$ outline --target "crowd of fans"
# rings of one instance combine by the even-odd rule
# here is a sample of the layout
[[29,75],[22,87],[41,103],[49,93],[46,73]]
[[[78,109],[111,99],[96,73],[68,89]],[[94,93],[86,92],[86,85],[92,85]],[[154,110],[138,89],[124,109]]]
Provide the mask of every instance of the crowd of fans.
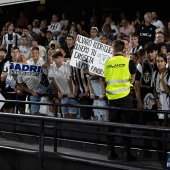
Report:
[[[121,40],[125,43],[124,56],[130,58],[136,65],[136,73],[135,80],[132,86],[132,95],[134,108],[143,109],[170,110],[169,100],[170,84],[169,73],[170,59],[170,21],[162,22],[158,17],[155,11],[146,13],[142,19],[138,10],[134,19],[131,22],[126,15],[122,12],[120,21],[114,21],[111,15],[107,16],[103,16],[103,20],[99,23],[98,17],[94,14],[88,23],[84,13],[79,22],[70,22],[67,18],[64,12],[60,21],[57,14],[51,15],[51,21],[34,19],[32,23],[30,24],[22,11],[16,23],[10,22],[6,23],[1,30],[0,41],[1,45],[0,50],[0,68],[1,80],[0,84],[1,92],[6,99],[11,100],[16,100],[16,94],[7,92],[14,92],[18,95],[18,99],[24,101],[26,100],[36,102],[42,101],[41,91],[39,90],[38,85],[41,81],[41,77],[33,76],[16,75],[14,76],[10,74],[9,69],[10,62],[42,66],[43,72],[48,78],[50,85],[52,82],[56,89],[57,96],[49,96],[43,97],[44,101],[53,102],[60,102],[64,104],[82,104],[98,106],[107,106],[107,102],[105,86],[105,82],[102,81],[102,77],[92,74],[86,69],[82,70],[71,66],[69,64],[76,40],[77,35],[81,35],[108,45],[111,47],[115,40]],[[102,121],[108,121],[108,111],[101,109],[79,108],[58,106],[57,116],[67,118],[77,118]],[[40,105],[33,104],[29,105],[21,104],[19,106],[18,113],[24,114],[29,112],[34,115],[40,115],[55,116],[55,109],[52,105],[47,108],[47,113],[39,112],[42,110]],[[136,121],[140,123],[156,125],[163,125],[164,116],[161,114],[153,114],[144,112],[145,114],[138,114]],[[2,112],[13,113],[16,107],[16,103],[5,103],[1,110]]]

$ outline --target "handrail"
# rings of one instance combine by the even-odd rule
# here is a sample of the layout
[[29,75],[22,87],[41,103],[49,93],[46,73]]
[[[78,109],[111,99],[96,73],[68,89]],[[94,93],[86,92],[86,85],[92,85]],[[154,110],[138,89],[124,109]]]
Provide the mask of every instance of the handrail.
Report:
[[[124,128],[138,130],[153,132],[159,132],[163,134],[163,137],[150,137],[144,136],[130,135],[115,133],[107,132],[103,133],[101,132],[97,132],[98,134],[102,135],[106,135],[121,136],[133,138],[150,139],[157,141],[161,141],[163,144],[163,165],[164,169],[166,166],[166,162],[167,144],[170,140],[167,136],[168,133],[170,133],[170,128],[166,127],[149,126],[145,125],[129,124],[125,123],[103,122],[91,121],[87,120],[69,119],[53,117],[38,116],[34,115],[29,115],[10,113],[0,113],[0,117],[21,118],[23,118],[33,120],[39,120],[39,126],[36,125],[24,124],[17,122],[12,123],[16,125],[30,126],[39,128],[39,154],[40,164],[39,166],[40,170],[44,169],[43,168],[43,158],[42,156],[44,152],[44,128],[48,128],[48,127],[44,125],[45,120],[46,121],[51,122],[55,122],[56,124],[54,127],[49,127],[52,129],[54,129],[54,140],[58,141],[57,140],[57,134],[55,134],[58,130],[67,130],[57,127],[57,122],[58,123],[80,124],[94,126],[107,127]],[[98,106],[86,105],[79,105],[81,104],[75,105],[67,104],[55,103],[45,102],[47,103],[37,102],[26,101],[14,100],[0,100],[0,102],[19,103],[17,104],[23,103],[28,104],[49,105],[59,106],[72,107],[97,109],[116,110],[120,110],[129,111],[129,109],[114,107],[108,106],[102,107]],[[155,112],[155,114],[160,113],[164,114],[165,116],[165,120],[166,122],[168,118],[168,114],[170,114],[170,111],[164,110],[152,110],[146,109],[148,110],[131,109],[130,111],[135,112],[144,112],[151,113]],[[83,133],[95,133],[96,135],[96,132],[84,131]],[[7,123],[5,124],[9,123],[7,122],[0,121],[0,123]],[[74,129],[75,132],[79,132],[79,130]],[[57,152],[57,149],[54,149],[54,152]]]
[[[98,122],[85,120],[71,119],[66,119],[54,117],[35,116],[29,115],[25,115],[9,113],[0,113],[0,117],[22,118],[24,118],[32,120],[39,120],[39,126],[35,126],[38,128],[39,128],[39,153],[40,165],[40,169],[42,169],[43,159],[42,154],[43,156],[44,148],[44,129],[45,127],[44,122],[47,121],[59,123],[59,122],[62,123],[81,124],[95,126],[101,126],[106,127],[110,126],[118,128],[127,128],[140,130],[153,131],[165,133],[170,133],[170,128],[164,127],[158,127],[142,125],[127,124],[123,123],[105,122]],[[138,137],[134,135],[130,135],[114,133],[108,132],[110,133],[105,132],[107,133],[100,133],[103,135],[125,136],[131,138],[136,137]],[[168,138],[164,138],[164,139],[160,137],[160,139],[155,137],[153,137],[152,140],[160,140],[166,143],[170,141],[169,140]],[[93,133],[93,131],[86,131],[86,133]],[[146,139],[147,139],[147,137],[143,137]],[[167,160],[164,160],[164,164],[165,162]],[[59,130],[59,128],[56,129]],[[148,139],[150,139],[149,137]],[[166,150],[165,152],[167,152]]]

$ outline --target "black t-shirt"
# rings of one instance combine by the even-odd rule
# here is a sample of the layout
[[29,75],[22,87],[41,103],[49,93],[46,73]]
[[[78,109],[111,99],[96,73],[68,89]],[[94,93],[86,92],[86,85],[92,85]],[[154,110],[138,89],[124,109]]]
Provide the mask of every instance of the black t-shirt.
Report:
[[146,43],[152,41],[150,42],[154,42],[155,38],[155,36],[156,26],[152,25],[153,24],[148,25],[148,26],[144,24],[140,24],[137,28],[137,29],[136,31],[139,36],[139,44],[143,46],[144,47]]
[[132,60],[130,60],[129,63],[129,68],[130,74],[135,74],[136,72],[136,66],[134,61]]
[[[149,93],[153,93],[153,87],[150,86],[150,88],[140,87],[141,100],[143,101],[144,97]],[[141,76],[142,76],[141,72],[142,72],[144,71],[139,69],[142,69],[142,63],[139,63],[140,67],[141,68],[138,67],[136,71],[135,80],[140,81],[141,81]],[[152,65],[151,66],[153,70],[152,72],[155,72],[153,71],[157,70],[157,68],[156,64]],[[143,77],[144,75],[145,77],[145,73],[143,73]],[[151,76],[152,78],[152,75]]]

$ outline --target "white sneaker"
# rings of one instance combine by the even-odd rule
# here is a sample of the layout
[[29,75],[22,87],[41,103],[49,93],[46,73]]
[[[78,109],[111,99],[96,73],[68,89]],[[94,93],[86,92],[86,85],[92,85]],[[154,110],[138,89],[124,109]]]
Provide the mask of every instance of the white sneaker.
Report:
[[49,112],[48,111],[47,116],[54,117],[54,113],[53,112]]
[[57,113],[57,117],[61,118],[62,116],[62,114],[61,113]]

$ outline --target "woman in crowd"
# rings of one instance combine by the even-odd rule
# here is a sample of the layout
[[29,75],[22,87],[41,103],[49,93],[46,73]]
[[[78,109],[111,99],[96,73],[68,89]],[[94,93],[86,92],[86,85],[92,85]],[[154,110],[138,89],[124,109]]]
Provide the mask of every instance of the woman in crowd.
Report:
[[[167,62],[167,58],[165,54],[159,53],[158,54],[156,58],[156,62],[158,69],[157,71],[154,71],[152,79],[154,90],[154,94],[156,105],[159,111],[160,110],[170,110],[169,104],[170,82],[169,73],[167,68],[166,67]],[[158,117],[160,125],[162,125],[164,121],[164,114],[158,113]],[[168,117],[170,118],[169,115]]]

